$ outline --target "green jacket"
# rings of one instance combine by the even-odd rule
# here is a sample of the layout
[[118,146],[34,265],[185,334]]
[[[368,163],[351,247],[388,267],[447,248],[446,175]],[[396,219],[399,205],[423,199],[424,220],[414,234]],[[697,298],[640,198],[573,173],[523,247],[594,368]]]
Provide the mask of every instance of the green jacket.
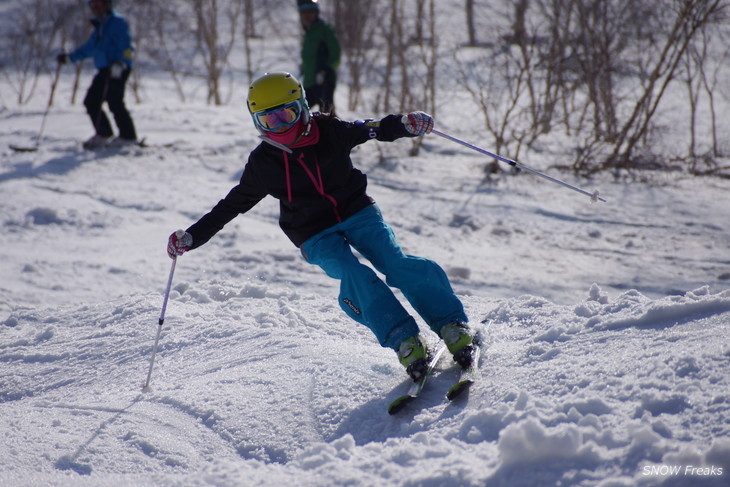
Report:
[[316,77],[318,72],[330,70],[334,74],[340,63],[341,49],[333,27],[321,19],[317,19],[305,32],[302,45],[301,54],[302,63],[301,67],[302,75],[302,84],[305,90],[309,87],[316,85]]

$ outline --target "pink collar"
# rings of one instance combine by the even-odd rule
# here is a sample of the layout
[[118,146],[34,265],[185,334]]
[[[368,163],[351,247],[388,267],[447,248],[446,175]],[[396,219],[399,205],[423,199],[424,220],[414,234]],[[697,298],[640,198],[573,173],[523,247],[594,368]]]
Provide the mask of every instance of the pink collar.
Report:
[[297,148],[316,144],[319,140],[320,134],[319,128],[314,119],[311,119],[308,133],[303,133],[305,128],[304,128],[302,123],[298,123],[288,130],[279,134],[270,133],[267,137],[273,141],[290,148]]

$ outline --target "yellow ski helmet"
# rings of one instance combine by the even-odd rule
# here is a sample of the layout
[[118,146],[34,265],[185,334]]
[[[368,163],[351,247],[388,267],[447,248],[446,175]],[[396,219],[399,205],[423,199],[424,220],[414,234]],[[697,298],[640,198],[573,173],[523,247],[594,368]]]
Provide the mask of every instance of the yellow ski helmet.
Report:
[[256,126],[259,130],[263,130],[255,114],[294,102],[299,102],[304,124],[309,123],[310,113],[302,86],[298,79],[288,72],[272,72],[267,73],[253,81],[249,88],[247,104]]

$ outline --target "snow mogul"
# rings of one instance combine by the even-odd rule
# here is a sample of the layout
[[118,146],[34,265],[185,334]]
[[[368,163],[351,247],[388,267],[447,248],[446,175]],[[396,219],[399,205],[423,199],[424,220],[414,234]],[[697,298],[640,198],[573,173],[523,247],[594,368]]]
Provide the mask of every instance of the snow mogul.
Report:
[[[308,263],[321,267],[328,276],[340,281],[339,305],[349,317],[369,328],[376,336],[381,346],[395,349],[399,360],[415,382],[425,374],[428,353],[416,322],[395,296],[389,286],[398,288],[431,329],[442,338],[457,362],[462,363],[470,354],[473,338],[463,306],[455,294],[445,273],[439,265],[428,259],[404,254],[391,228],[384,220],[380,209],[366,192],[367,182],[366,175],[353,166],[349,153],[354,147],[370,140],[391,141],[404,137],[417,137],[430,133],[433,127],[433,117],[421,111],[404,114],[391,114],[380,120],[344,121],[326,113],[311,113],[301,84],[293,75],[285,72],[270,72],[257,79],[250,85],[247,102],[250,113],[263,141],[250,154],[239,183],[206,214],[185,231],[180,230],[169,236],[167,251],[172,259],[204,244],[239,214],[246,213],[268,194],[280,201],[280,226]],[[361,263],[352,251],[353,247],[385,277],[384,283],[369,266]]]

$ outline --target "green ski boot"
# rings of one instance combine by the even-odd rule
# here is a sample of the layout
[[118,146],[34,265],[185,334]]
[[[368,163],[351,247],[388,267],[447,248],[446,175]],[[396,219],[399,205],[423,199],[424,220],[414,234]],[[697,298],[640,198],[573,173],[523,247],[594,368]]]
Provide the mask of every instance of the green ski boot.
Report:
[[427,366],[427,354],[425,345],[419,335],[415,335],[402,341],[397,351],[397,355],[400,362],[406,368],[406,372],[414,381],[418,381],[425,373]]
[[441,330],[440,334],[444,342],[456,361],[462,368],[466,368],[471,365],[473,348],[473,337],[472,332],[466,323],[456,321],[446,324]]

